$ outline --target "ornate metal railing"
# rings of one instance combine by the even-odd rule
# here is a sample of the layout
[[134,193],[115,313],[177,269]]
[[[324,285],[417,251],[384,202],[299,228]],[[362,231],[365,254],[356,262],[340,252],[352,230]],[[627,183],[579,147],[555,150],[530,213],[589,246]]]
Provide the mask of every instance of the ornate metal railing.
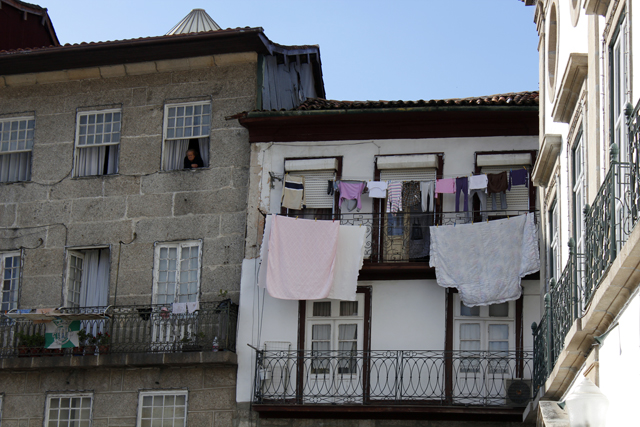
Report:
[[[533,323],[531,327],[532,328],[534,349],[533,356],[533,389],[537,391],[543,386],[550,372],[550,361],[548,357],[549,353],[547,350],[551,348],[550,330],[548,327],[549,319],[545,313],[541,319],[539,324]],[[546,299],[545,303],[548,304],[549,299]]]
[[78,347],[56,350],[45,348],[46,323],[21,318],[12,319],[5,316],[0,319],[0,358],[60,355],[94,355],[106,353],[155,353],[205,351],[212,351],[215,339],[219,350],[235,351],[238,306],[229,300],[213,302],[200,302],[198,310],[192,313],[173,313],[171,305],[142,305],[76,308],[61,308],[57,310],[64,314],[93,315],[105,314],[103,318],[80,320],[81,329]]
[[301,404],[386,404],[465,405],[498,406],[525,406],[533,396],[532,384],[533,362],[531,352],[441,351],[413,351],[409,350],[369,351],[257,351],[254,403]]
[[315,216],[311,214],[299,216],[291,215],[308,219],[339,220],[341,224],[366,227],[365,261],[371,263],[428,262],[429,250],[429,226],[456,225],[505,218],[529,213],[528,211],[516,210],[503,210],[501,211],[446,212],[430,213],[413,212],[409,213],[352,213],[330,214]]

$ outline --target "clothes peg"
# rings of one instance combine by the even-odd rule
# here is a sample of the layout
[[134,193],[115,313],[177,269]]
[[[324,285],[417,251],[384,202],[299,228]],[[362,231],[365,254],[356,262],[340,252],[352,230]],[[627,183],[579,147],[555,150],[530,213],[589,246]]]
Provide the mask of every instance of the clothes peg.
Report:
[[297,221],[298,217],[297,215],[295,219],[296,219]]

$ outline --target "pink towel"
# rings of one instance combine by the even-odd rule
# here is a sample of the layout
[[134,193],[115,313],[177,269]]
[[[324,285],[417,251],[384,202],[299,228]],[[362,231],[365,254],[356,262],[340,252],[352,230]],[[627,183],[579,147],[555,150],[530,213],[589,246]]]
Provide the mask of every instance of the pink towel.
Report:
[[437,197],[438,194],[447,193],[455,193],[455,179],[440,179],[436,180],[435,192]]
[[332,221],[321,221],[298,219],[274,215],[269,243],[269,250],[266,286],[269,293],[273,298],[296,300],[309,300],[326,298],[330,291],[333,283],[334,270],[340,223]]

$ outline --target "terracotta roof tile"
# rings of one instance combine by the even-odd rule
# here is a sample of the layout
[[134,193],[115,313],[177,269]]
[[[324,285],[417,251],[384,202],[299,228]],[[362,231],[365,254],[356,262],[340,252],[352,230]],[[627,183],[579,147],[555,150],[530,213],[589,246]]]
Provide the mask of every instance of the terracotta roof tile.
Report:
[[538,106],[539,102],[539,94],[536,90],[535,92],[525,92],[498,94],[494,95],[475,97],[432,100],[404,101],[400,100],[396,101],[345,101],[329,100],[317,98],[310,98],[293,110],[325,110],[348,109],[372,109],[395,108],[427,107],[448,106]]

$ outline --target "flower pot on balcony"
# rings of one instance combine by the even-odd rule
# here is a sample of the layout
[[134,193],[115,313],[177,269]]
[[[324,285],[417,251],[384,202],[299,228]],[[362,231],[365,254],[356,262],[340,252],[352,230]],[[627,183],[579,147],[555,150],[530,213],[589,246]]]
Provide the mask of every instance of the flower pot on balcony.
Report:
[[17,347],[18,349],[18,357],[30,357],[30,348],[26,346],[22,345],[21,345]]
[[203,345],[192,343],[188,343],[190,344],[183,344],[182,347],[182,352],[198,352],[203,351]]
[[85,346],[77,346],[79,347],[74,347],[72,350],[73,355],[76,356],[80,356],[84,355]]
[[99,345],[98,348],[98,353],[101,355],[108,354],[110,351],[110,346],[108,345]]

